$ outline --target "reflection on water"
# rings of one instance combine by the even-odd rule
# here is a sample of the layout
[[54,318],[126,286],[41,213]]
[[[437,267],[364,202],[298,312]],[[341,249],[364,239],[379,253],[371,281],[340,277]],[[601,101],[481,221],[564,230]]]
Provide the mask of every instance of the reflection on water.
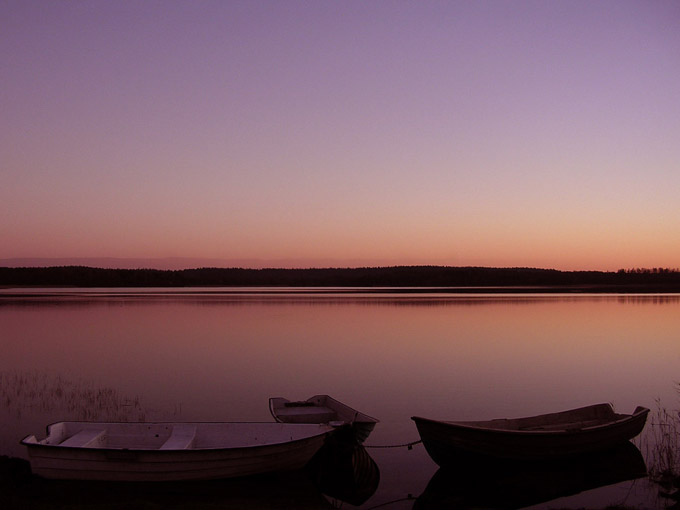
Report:
[[157,483],[123,483],[58,481],[23,478],[20,482],[12,480],[0,485],[3,490],[0,501],[4,508],[11,509],[30,508],[37,509],[74,508],[111,509],[116,508],[139,509],[169,508],[173,509],[194,508],[214,509],[219,508],[268,509],[331,509],[334,505],[326,499],[304,472],[290,472],[253,477],[207,482]]
[[[286,395],[295,400],[326,393],[381,420],[365,445],[380,469],[380,485],[360,507],[365,508],[422,494],[438,468],[420,445],[414,448],[370,449],[374,446],[405,444],[419,439],[410,416],[423,415],[446,420],[479,420],[540,414],[611,401],[617,410],[626,412],[640,405],[654,409],[658,397],[670,411],[678,406],[675,388],[680,366],[680,295],[508,295],[375,293],[318,289],[312,294],[284,289],[230,291],[182,289],[180,293],[163,289],[28,290],[22,293],[7,289],[0,292],[0,370],[3,374],[1,404],[0,454],[24,455],[17,442],[27,434],[43,435],[45,424],[96,412],[113,416],[122,411],[128,421],[272,421],[267,404],[269,396]],[[560,502],[563,507],[591,508],[592,499]],[[33,374],[34,382],[11,382],[7,374]],[[70,409],[68,402],[83,403]],[[640,448],[646,457],[651,449]],[[626,503],[635,507],[633,496]]]
[[449,466],[438,470],[412,508],[419,510],[448,508],[453,509],[512,509],[524,507],[608,485],[646,476],[645,462],[638,448],[629,442],[610,451],[547,462],[517,462],[499,461],[491,462],[487,459],[468,457],[459,466]]
[[680,294],[605,294],[529,293],[515,294],[492,292],[477,294],[468,292],[460,293],[458,289],[424,288],[297,288],[275,287],[270,288],[201,288],[195,289],[173,288],[140,288],[122,289],[118,288],[70,289],[0,289],[0,306],[89,306],[107,303],[114,306],[119,305],[174,303],[201,305],[227,305],[242,306],[281,303],[313,304],[314,306],[348,304],[374,306],[440,306],[523,305],[550,302],[582,302],[586,299],[591,302],[616,302],[622,304],[680,304]]
[[374,494],[378,487],[380,479],[379,468],[366,449],[357,442],[353,431],[348,429],[338,431],[330,437],[322,448],[311,460],[305,469],[310,477],[321,491],[328,496],[356,506],[363,504]]

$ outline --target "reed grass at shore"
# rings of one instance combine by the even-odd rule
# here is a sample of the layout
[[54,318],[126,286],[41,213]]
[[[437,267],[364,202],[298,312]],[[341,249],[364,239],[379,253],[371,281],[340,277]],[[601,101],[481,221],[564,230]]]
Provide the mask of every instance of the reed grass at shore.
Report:
[[138,397],[131,398],[121,396],[115,389],[108,387],[98,387],[89,381],[69,379],[58,375],[36,372],[0,372],[0,405],[8,417],[19,419],[25,414],[34,413],[59,415],[63,420],[86,421],[145,421],[145,414]]

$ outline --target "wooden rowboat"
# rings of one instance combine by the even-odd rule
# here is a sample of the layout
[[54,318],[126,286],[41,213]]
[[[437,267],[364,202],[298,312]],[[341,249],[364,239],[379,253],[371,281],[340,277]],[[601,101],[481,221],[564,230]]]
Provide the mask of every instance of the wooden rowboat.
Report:
[[638,435],[644,427],[649,409],[638,406],[631,415],[615,413],[610,404],[597,404],[561,412],[514,419],[499,419],[487,421],[440,421],[417,417],[413,417],[426,450],[436,463],[443,466],[459,460],[462,455],[468,454],[519,460],[550,459],[609,449]]
[[270,412],[276,421],[286,423],[334,423],[335,425],[346,424],[351,426],[355,433],[356,439],[361,443],[368,437],[379,420],[358,411],[327,395],[316,395],[304,401],[292,401],[281,397],[269,398],[269,404]]
[[222,479],[278,471],[302,469],[322,446],[334,427],[323,424],[298,424],[229,422],[225,423],[118,423],[96,422],[60,422],[48,426],[46,439],[37,440],[35,436],[28,436],[20,442],[27,447],[32,473],[46,478],[61,479],[123,481],[170,481]]

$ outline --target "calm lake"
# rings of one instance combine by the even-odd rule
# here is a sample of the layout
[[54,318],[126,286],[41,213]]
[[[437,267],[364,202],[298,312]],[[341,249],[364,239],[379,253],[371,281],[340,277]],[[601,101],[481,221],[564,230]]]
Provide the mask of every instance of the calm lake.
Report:
[[[326,393],[380,420],[365,446],[380,470],[380,485],[359,508],[434,508],[443,501],[452,508],[483,507],[498,480],[438,481],[438,468],[421,446],[381,448],[419,441],[411,415],[457,420],[525,416],[610,401],[618,412],[630,413],[638,404],[652,409],[645,432],[635,442],[651,470],[655,419],[660,406],[676,416],[680,375],[680,295],[462,294],[429,292],[415,293],[353,289],[208,289],[0,289],[0,455],[26,457],[18,441],[28,433],[44,437],[46,424],[67,419],[111,419],[129,421],[273,421],[268,409],[268,397],[277,396],[298,400]],[[663,508],[669,502],[657,496],[659,487],[644,477],[597,487],[595,482],[570,489],[578,494],[541,503],[539,493],[532,500],[532,479],[523,491],[528,508],[602,508],[614,504],[640,508]],[[276,502],[252,501],[244,506],[276,508]],[[332,506],[341,502],[327,497]]]

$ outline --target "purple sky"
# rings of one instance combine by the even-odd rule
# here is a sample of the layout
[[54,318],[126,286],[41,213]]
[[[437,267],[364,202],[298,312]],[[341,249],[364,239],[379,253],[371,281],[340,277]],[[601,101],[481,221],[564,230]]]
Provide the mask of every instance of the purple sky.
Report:
[[614,270],[622,267],[680,267],[680,1],[405,2],[69,1],[0,0],[0,61],[2,72],[0,103],[0,258],[47,257],[96,257],[220,259],[246,265],[325,266],[414,264],[519,266]]

